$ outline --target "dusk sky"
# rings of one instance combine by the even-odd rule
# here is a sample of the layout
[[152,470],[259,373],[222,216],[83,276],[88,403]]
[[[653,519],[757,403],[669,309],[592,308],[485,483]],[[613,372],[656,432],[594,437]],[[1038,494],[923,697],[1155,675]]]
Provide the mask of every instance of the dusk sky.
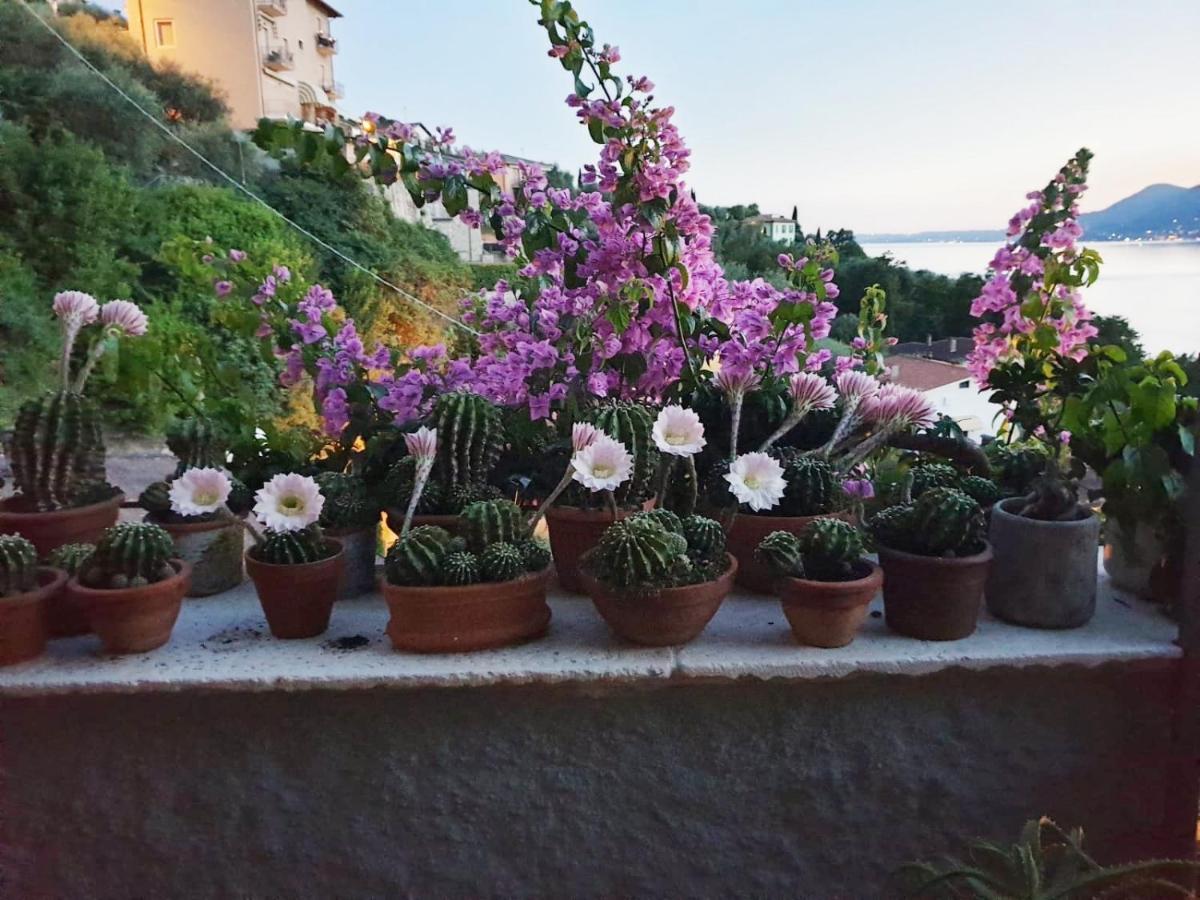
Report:
[[[1195,55],[1200,33],[1200,4],[1192,0],[972,3],[950,0],[818,3],[775,0],[583,0],[575,5],[602,41],[620,46],[622,74],[646,74],[657,84],[656,99],[677,109],[676,120],[694,155],[688,179],[703,204],[759,203],[765,211],[787,214],[796,203],[804,228],[844,226],[863,232],[1002,227],[1028,190],[1042,186],[1080,145],[1096,153],[1085,209],[1098,209],[1151,183],[1200,184],[1200,92],[1196,88]],[[575,169],[595,156],[595,148],[564,103],[570,77],[547,54],[535,7],[522,0],[332,0],[345,16],[333,24],[339,44],[335,76],[346,85],[342,111],[352,116],[369,109],[397,119],[453,126],[461,143],[477,149],[498,149]]]

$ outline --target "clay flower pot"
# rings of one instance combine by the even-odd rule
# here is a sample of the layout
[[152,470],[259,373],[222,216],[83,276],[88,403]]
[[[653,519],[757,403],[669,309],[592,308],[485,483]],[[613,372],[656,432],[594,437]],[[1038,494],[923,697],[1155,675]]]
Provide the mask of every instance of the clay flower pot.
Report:
[[[586,593],[586,587],[580,572],[580,558],[597,545],[605,529],[615,521],[610,510],[591,510],[572,507],[551,506],[545,516],[549,532],[549,538],[559,584],[564,590],[576,593]],[[616,518],[620,519],[634,514],[637,510],[619,510]]]
[[548,568],[542,572],[530,573],[508,582],[436,587],[400,586],[383,581],[382,590],[390,612],[387,633],[395,649],[425,653],[463,652],[511,645],[541,636],[546,630],[552,614],[545,600],[549,572]]
[[1062,629],[1082,626],[1091,619],[1095,611],[1100,520],[1094,513],[1072,521],[1044,521],[1017,515],[1008,508],[1020,499],[1011,498],[995,505],[989,529],[989,539],[994,548],[996,563],[989,575],[987,585],[988,610],[995,616],[1011,623],[1028,627]]
[[688,643],[699,635],[711,620],[734,584],[740,563],[731,554],[727,554],[729,566],[725,573],[713,581],[643,593],[628,593],[615,590],[602,583],[585,570],[580,575],[599,613],[615,633],[628,641],[649,646],[670,646]]
[[333,604],[337,597],[344,557],[340,541],[326,537],[326,542],[337,550],[333,555],[315,562],[292,565],[281,565],[262,562],[254,557],[252,548],[245,553],[246,568],[255,587],[272,636],[283,639],[310,638],[324,633],[328,627]]
[[49,595],[44,599],[43,608],[47,633],[50,638],[72,637],[91,633],[91,627],[85,610],[78,596],[72,589],[69,575],[60,590]]
[[972,556],[953,558],[922,556],[879,546],[878,555],[885,578],[883,588],[885,619],[889,628],[901,634],[922,640],[937,641],[957,640],[970,636],[975,630],[983,602],[984,590],[993,556],[992,546],[985,541],[984,550]]
[[[440,526],[453,535],[457,535],[459,530],[459,519],[457,515],[444,515],[427,514],[423,515],[414,515],[412,527],[418,527],[424,525]],[[389,508],[385,510],[388,528],[399,536],[402,527],[406,510],[399,508]]]
[[85,611],[91,628],[100,638],[107,652],[114,654],[144,653],[168,642],[181,608],[182,599],[188,590],[191,566],[187,562],[173,558],[170,562],[176,573],[173,577],[147,585],[125,588],[92,588],[80,584],[77,577],[70,580],[68,590]]
[[862,577],[848,581],[820,581],[790,577],[777,579],[775,588],[796,641],[803,645],[825,648],[836,648],[850,644],[867,616],[869,605],[883,584],[883,573],[879,566],[862,560]]
[[67,580],[66,573],[56,568],[39,567],[37,575],[37,587],[27,592],[0,598],[0,666],[8,666],[35,658],[44,651],[47,637],[43,606],[47,597],[60,593]]
[[40,558],[44,558],[53,550],[67,543],[95,543],[106,529],[116,523],[124,496],[119,494],[110,499],[86,506],[48,511],[36,511],[28,501],[19,496],[0,500],[0,533],[16,532],[33,543]]
[[727,537],[727,550],[738,559],[737,585],[762,593],[771,593],[776,579],[769,567],[755,559],[755,550],[764,537],[775,531],[784,531],[798,536],[804,532],[810,523],[819,518],[836,518],[851,522],[852,516],[849,511],[842,511],[816,516],[796,517],[774,516],[745,513],[739,511],[735,517]]
[[346,599],[356,597],[374,590],[376,586],[376,564],[378,532],[377,526],[357,529],[345,528],[330,528],[325,530],[325,536],[339,540],[343,549],[343,560],[341,581],[339,586],[338,599]]
[[174,544],[176,556],[192,565],[191,582],[187,597],[204,597],[229,590],[241,584],[245,577],[243,563],[245,532],[240,522],[226,518],[218,518],[211,521],[189,522],[163,522],[148,514],[144,520],[158,525],[169,533]]

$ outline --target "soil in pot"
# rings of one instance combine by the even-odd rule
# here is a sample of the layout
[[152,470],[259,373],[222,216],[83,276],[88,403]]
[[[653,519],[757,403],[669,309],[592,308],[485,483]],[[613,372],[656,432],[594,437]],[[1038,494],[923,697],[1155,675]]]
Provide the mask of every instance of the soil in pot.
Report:
[[375,590],[377,579],[376,565],[378,536],[376,527],[354,529],[340,529],[330,528],[325,530],[326,536],[337,539],[342,545],[343,551],[342,573],[338,594],[338,600],[353,598]]
[[176,574],[172,577],[151,584],[125,588],[92,588],[80,584],[77,577],[70,580],[68,589],[71,595],[84,609],[92,630],[99,636],[107,652],[117,654],[146,652],[167,643],[181,608],[182,600],[188,589],[191,567],[186,561],[174,559],[169,562]]
[[44,651],[47,637],[44,612],[46,598],[60,594],[67,580],[66,573],[58,569],[47,567],[39,567],[37,575],[37,585],[32,591],[0,598],[0,666],[9,666],[35,658]]
[[584,569],[581,578],[599,613],[615,633],[628,641],[649,646],[670,646],[688,643],[699,635],[715,615],[721,603],[732,588],[738,571],[739,563],[733,555],[727,553],[728,569],[720,578],[708,582],[634,594],[614,590],[595,578]]
[[804,645],[825,648],[844,647],[852,642],[868,613],[869,605],[883,584],[883,573],[879,566],[862,560],[855,574],[861,576],[851,580],[835,582],[795,578],[777,579],[775,588],[796,641]]
[[95,543],[106,529],[116,523],[124,496],[119,494],[110,499],[86,506],[39,512],[32,508],[32,504],[20,496],[0,500],[0,533],[19,533],[34,544],[41,559],[60,546],[70,543]]
[[513,581],[484,583],[461,586],[397,586],[383,580],[382,590],[390,612],[387,634],[397,650],[427,653],[442,653],[480,650],[516,644],[542,636],[546,631],[552,614],[545,600],[550,571],[548,567],[541,572],[527,574]]
[[262,562],[254,557],[252,548],[245,553],[246,570],[253,581],[272,636],[283,639],[297,639],[314,637],[327,631],[334,601],[337,597],[344,557],[340,541],[326,537],[326,542],[337,551],[332,555],[314,562],[292,565],[281,565]]
[[762,539],[774,531],[784,531],[798,536],[802,534],[811,522],[819,518],[836,518],[851,522],[852,514],[848,511],[841,511],[819,516],[796,517],[772,516],[738,512],[734,519],[727,538],[727,549],[738,559],[737,585],[762,593],[772,593],[775,577],[768,567],[755,558],[755,551]]
[[1095,612],[1097,585],[1097,564],[1100,528],[1100,518],[1092,513],[1071,521],[1044,521],[1021,516],[1012,511],[1021,498],[1011,498],[994,505],[988,537],[994,548],[995,560],[987,580],[987,606],[993,615],[1011,623],[1028,627],[1059,629],[1079,627],[1089,622]]
[[952,558],[917,555],[879,546],[878,554],[884,577],[883,589],[885,620],[889,628],[901,634],[922,640],[947,641],[965,638],[975,631],[983,602],[984,588],[993,557],[992,547],[986,541],[983,550],[971,556]]
[[[580,558],[597,545],[605,529],[616,520],[610,510],[591,510],[573,507],[552,506],[545,515],[556,572],[560,586],[565,590],[575,593],[587,592],[580,570]],[[617,520],[634,514],[637,510],[618,510]]]
[[161,527],[171,535],[177,557],[192,565],[191,583],[187,597],[203,597],[227,591],[241,584],[244,579],[243,557],[245,550],[245,530],[239,522],[225,518],[199,522],[165,522],[147,514],[145,520]]

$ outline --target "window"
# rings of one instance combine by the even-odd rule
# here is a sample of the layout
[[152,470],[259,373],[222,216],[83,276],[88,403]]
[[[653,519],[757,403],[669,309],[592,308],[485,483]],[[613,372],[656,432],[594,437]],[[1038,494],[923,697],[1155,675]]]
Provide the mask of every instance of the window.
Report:
[[160,48],[170,48],[175,46],[175,36],[173,20],[169,19],[159,19],[154,21],[154,32],[156,41],[156,45]]
[[969,388],[971,383],[967,380],[959,383],[959,388],[964,389]]

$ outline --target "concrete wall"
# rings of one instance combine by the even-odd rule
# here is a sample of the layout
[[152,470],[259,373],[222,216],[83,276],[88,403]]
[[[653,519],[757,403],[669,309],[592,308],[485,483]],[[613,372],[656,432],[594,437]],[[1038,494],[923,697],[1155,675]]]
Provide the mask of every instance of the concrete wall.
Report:
[[1084,824],[1100,857],[1144,851],[1162,838],[1172,664],[947,671],[923,677],[858,676],[832,681],[718,681],[654,687],[603,685],[203,694],[195,692],[4,699],[0,704],[7,897],[170,897],[633,896],[884,897],[888,873],[903,860],[939,854],[975,834],[1010,840],[1024,819],[1046,812],[1066,824]]

